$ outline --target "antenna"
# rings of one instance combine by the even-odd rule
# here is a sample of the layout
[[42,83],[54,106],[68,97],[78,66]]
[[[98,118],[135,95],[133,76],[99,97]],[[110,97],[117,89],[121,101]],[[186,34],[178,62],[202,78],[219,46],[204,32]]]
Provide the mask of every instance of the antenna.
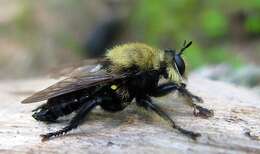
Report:
[[186,47],[187,49],[192,43],[192,41],[191,41],[187,44],[186,45],[187,41],[185,40],[183,44],[183,46],[179,53],[177,54],[180,55],[185,51]]

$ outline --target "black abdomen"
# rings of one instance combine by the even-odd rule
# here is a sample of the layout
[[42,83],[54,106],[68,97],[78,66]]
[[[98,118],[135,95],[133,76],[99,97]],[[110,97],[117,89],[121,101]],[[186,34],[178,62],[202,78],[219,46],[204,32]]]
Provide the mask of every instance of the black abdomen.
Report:
[[49,99],[47,102],[36,109],[34,110],[34,114],[32,115],[36,120],[43,121],[51,122],[56,120],[58,117],[67,115],[75,111],[81,107],[83,103],[89,99],[87,96],[83,96],[84,92],[82,91],[77,91],[75,92],[63,95]]

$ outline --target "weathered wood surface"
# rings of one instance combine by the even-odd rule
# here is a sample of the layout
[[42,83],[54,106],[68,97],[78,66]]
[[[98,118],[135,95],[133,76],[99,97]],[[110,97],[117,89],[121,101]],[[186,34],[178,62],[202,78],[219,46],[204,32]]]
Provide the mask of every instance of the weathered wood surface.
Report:
[[260,139],[259,135],[260,127],[260,97],[246,89],[229,85],[225,83],[210,81],[196,77],[191,77],[188,88],[194,93],[200,96],[204,99],[205,103],[200,105],[213,109],[216,115],[208,120],[193,116],[192,109],[184,104],[182,99],[173,94],[169,96],[154,100],[166,110],[177,123],[187,129],[193,130],[201,133],[202,135],[196,142],[171,129],[166,123],[159,119],[156,115],[148,113],[139,109],[134,105],[129,106],[127,109],[119,113],[112,114],[103,112],[99,109],[97,109],[89,115],[84,124],[67,135],[62,137],[56,138],[46,142],[41,142],[39,135],[48,132],[62,128],[66,124],[66,120],[60,123],[47,125],[43,123],[35,121],[31,116],[31,110],[36,107],[40,103],[30,104],[20,104],[21,100],[37,90],[44,88],[57,81],[46,79],[38,79],[15,81],[4,81],[0,83],[0,98],[1,102],[0,119],[0,153],[260,153]]

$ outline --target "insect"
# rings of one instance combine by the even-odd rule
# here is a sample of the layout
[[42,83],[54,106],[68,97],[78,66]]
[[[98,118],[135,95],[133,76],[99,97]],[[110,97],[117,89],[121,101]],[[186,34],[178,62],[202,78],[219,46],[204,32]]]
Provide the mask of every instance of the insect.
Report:
[[[170,123],[171,127],[175,128],[180,132],[194,139],[201,135],[195,132],[184,129],[179,126],[157,105],[153,101],[151,97],[160,97],[168,94],[174,91],[178,91],[183,97],[187,98],[187,104],[194,108],[194,116],[208,117],[213,116],[213,111],[196,104],[195,101],[202,102],[203,100],[199,97],[194,95],[186,89],[186,85],[184,81],[185,67],[185,63],[181,55],[193,43],[185,41],[182,48],[178,52],[173,49],[169,49],[163,50],[151,47],[145,44],[139,43],[134,43],[119,45],[107,51],[103,62],[90,71],[82,70],[55,84],[23,100],[22,103],[32,103],[47,100],[47,102],[41,105],[34,110],[33,116],[36,120],[46,122],[55,122],[59,117],[67,115],[73,112],[76,112],[75,116],[71,119],[68,125],[60,130],[41,135],[43,141],[47,140],[52,137],[63,135],[75,128],[79,125],[87,114],[97,106],[101,106],[105,111],[114,112],[120,111],[127,107],[130,103],[135,102],[139,106],[147,110],[154,112]],[[160,78],[165,78],[168,82],[159,84]]]

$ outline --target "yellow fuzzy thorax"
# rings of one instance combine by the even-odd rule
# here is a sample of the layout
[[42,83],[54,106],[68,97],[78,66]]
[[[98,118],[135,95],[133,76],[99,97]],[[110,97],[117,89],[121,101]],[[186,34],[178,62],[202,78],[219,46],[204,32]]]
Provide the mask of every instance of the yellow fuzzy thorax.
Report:
[[140,43],[129,43],[131,44],[126,44],[117,46],[107,51],[106,56],[106,57],[112,64],[111,69],[115,71],[120,71],[121,69],[130,68],[133,66],[137,66],[141,70],[149,70],[153,69],[158,70],[160,67],[160,62],[162,61],[164,57],[164,53],[162,50],[150,47],[150,46]]

